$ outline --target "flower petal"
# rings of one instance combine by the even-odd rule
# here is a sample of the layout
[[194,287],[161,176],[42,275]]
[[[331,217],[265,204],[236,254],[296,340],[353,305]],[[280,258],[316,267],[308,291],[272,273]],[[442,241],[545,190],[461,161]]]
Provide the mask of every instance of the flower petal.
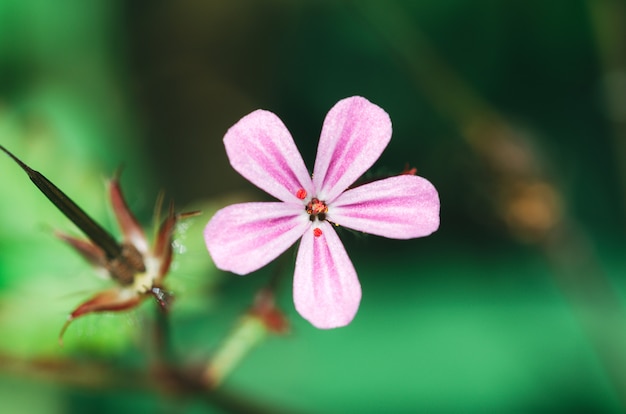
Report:
[[273,260],[295,243],[311,224],[302,204],[291,204],[279,202],[259,202],[232,205],[218,211],[208,223],[204,232],[205,241],[209,252],[216,266],[221,269],[243,275],[247,274],[260,268]]
[[437,191],[429,181],[421,177],[409,175],[400,175],[363,185],[347,191],[340,195],[329,208],[327,218],[336,224],[368,233],[396,239],[405,239],[426,236],[438,229],[439,225],[439,216],[440,204]]
[[357,180],[363,173],[369,169],[380,156],[391,138],[392,128],[390,118],[384,110],[361,97],[351,97],[340,101],[328,112],[323,125],[314,168],[313,180],[319,198],[327,202],[331,202],[342,192]]
[[[345,326],[351,322],[357,312],[361,298],[361,289],[356,272],[341,242],[332,226],[326,222],[312,225],[313,228],[306,231],[302,238],[296,261],[294,279],[294,303],[297,310],[302,316],[318,328],[325,329]],[[314,235],[314,228],[318,228],[322,231],[318,237]]]
[[279,118],[269,111],[257,110],[244,117],[228,130],[224,138],[225,147],[232,167],[244,177],[257,186],[278,199],[287,202],[296,202],[300,201],[296,196],[297,191],[304,188],[310,195],[313,191],[311,177],[297,148],[288,130]]

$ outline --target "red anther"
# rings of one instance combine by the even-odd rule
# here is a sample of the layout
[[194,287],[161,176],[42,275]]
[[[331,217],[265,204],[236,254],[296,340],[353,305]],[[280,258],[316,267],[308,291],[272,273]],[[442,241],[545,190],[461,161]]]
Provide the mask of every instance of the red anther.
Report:
[[300,188],[296,193],[296,197],[301,200],[303,200],[306,198],[307,194],[306,190],[302,188]]
[[315,228],[313,231],[315,237],[320,237],[322,234],[322,230],[319,228]]

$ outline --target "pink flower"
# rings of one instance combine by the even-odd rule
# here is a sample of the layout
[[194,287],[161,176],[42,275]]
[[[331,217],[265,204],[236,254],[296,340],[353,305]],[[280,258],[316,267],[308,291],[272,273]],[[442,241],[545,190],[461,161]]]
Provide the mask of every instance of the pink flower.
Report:
[[361,297],[361,289],[356,272],[333,226],[342,226],[367,233],[397,239],[408,239],[429,235],[439,227],[439,200],[437,191],[428,180],[414,175],[399,175],[348,189],[379,157],[390,141],[392,130],[390,118],[384,110],[361,97],[351,97],[340,101],[329,111],[323,124],[313,175],[309,173],[287,128],[275,114],[262,110],[253,111],[229,129],[223,140],[231,165],[245,178],[281,201],[275,202],[257,202],[232,205],[218,211],[207,225],[204,234],[208,250],[218,268],[242,275],[255,271],[272,261],[300,239],[294,274],[294,304],[300,314],[318,328],[333,328],[348,325],[357,313]]

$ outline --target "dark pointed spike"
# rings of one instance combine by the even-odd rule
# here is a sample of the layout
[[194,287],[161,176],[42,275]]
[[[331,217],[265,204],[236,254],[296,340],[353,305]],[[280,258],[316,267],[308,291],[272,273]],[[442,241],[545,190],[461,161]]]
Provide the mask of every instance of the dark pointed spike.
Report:
[[79,228],[83,231],[92,242],[104,250],[108,259],[118,257],[121,253],[121,247],[113,237],[89,216],[65,194],[56,186],[40,173],[34,170],[29,167],[4,147],[0,144],[0,149],[15,161],[28,175],[31,180],[48,199],[67,217]]

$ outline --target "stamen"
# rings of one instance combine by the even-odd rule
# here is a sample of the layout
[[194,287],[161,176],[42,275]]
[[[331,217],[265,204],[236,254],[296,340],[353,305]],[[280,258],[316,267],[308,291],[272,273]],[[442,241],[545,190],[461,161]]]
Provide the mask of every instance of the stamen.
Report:
[[302,188],[300,188],[296,193],[296,197],[301,200],[303,200],[306,198],[307,194],[306,190]]
[[313,231],[314,236],[316,237],[320,237],[322,234],[322,230],[319,228],[315,228]]
[[328,207],[324,201],[321,201],[317,198],[312,198],[310,202],[306,205],[305,210],[310,216],[310,221],[315,221],[316,219],[320,221],[324,221],[328,212]]
[[328,212],[328,208],[324,201],[320,201],[319,199],[315,198],[313,198],[308,204],[306,209],[307,213],[314,215],[317,215],[321,213],[326,213]]

